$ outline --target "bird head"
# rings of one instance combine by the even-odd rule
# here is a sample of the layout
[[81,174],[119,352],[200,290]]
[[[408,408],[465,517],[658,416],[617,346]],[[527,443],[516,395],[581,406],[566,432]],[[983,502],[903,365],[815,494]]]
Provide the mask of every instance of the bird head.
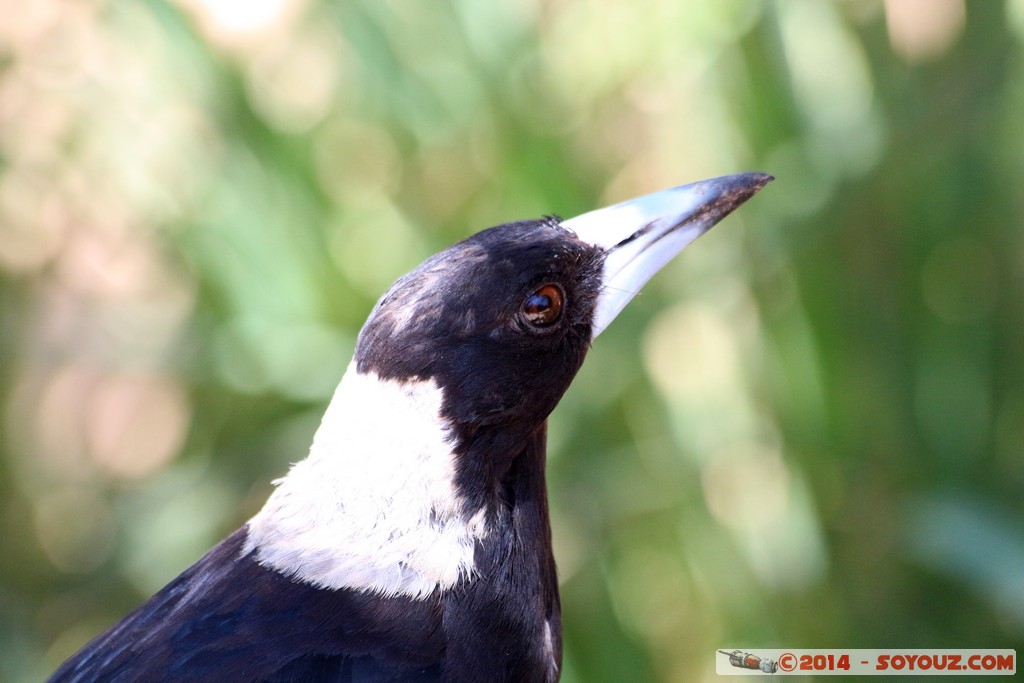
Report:
[[748,173],[703,181],[651,194],[566,220],[553,217],[509,223],[486,229],[429,258],[417,268],[397,281],[378,302],[359,336],[355,356],[358,372],[373,372],[385,379],[436,381],[445,391],[444,415],[457,429],[474,430],[489,426],[537,426],[552,411],[581,366],[591,343],[662,266],[770,181],[768,174]]
[[648,195],[566,220],[551,217],[505,224],[484,230],[434,256],[396,282],[376,304],[358,338],[354,358],[328,408],[307,459],[296,464],[249,526],[247,549],[257,551],[260,562],[320,586],[416,596],[450,588],[477,570],[476,552],[493,527],[507,529],[516,506],[525,502],[544,512],[535,521],[537,543],[547,540],[543,431],[546,419],[575,377],[593,341],[664,264],[772,180],[767,174],[749,173],[707,180]]

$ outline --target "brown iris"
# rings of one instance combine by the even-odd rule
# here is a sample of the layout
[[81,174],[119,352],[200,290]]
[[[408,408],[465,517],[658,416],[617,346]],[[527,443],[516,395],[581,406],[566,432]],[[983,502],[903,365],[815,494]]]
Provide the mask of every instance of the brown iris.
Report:
[[527,322],[533,326],[540,328],[548,327],[556,323],[561,318],[564,300],[564,293],[558,285],[552,284],[546,284],[539,288],[525,300],[521,311]]

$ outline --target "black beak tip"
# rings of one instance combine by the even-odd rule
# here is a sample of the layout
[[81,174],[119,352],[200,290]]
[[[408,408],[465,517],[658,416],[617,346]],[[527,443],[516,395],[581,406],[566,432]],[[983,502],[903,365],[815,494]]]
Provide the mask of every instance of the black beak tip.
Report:
[[769,183],[775,180],[774,176],[770,174],[761,172],[750,172],[740,174],[736,177],[740,180],[741,185],[750,189],[752,194],[757,192]]
[[710,207],[714,211],[718,212],[719,218],[723,217],[755,195],[766,185],[776,179],[772,175],[760,172],[746,172],[710,180],[716,195],[712,201]]

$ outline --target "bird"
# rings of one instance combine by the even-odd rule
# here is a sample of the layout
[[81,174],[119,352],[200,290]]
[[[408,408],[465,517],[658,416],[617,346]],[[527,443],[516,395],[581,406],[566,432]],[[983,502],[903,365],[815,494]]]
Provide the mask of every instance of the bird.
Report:
[[667,189],[564,220],[556,216],[507,223],[478,232],[430,258],[395,282],[374,306],[358,336],[354,354],[326,410],[306,458],[293,465],[256,515],[122,620],[84,646],[52,675],[50,682],[88,681],[551,682],[560,678],[562,662],[561,612],[545,481],[547,419],[576,375],[592,343],[655,273],[692,242],[774,179],[766,173],[739,173]]

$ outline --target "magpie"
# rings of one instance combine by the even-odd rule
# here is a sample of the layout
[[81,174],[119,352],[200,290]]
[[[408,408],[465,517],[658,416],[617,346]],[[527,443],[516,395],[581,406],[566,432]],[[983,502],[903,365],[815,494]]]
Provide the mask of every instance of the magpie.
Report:
[[562,632],[545,481],[545,422],[576,374],[590,346],[652,275],[684,248],[772,180],[766,173],[745,173],[707,180],[651,194],[566,220],[551,216],[488,228],[431,257],[395,283],[375,305],[359,335],[353,357],[314,436],[309,455],[282,477],[262,510],[128,616],[87,644],[52,675],[51,681],[267,681],[355,681],[554,682],[560,677]]

